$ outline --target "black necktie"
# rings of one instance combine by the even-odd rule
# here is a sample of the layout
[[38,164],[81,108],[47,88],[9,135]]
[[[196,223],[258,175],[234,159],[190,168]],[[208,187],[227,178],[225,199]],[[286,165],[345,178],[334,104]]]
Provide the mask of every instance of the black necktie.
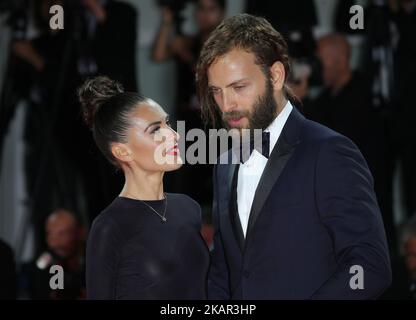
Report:
[[[263,131],[262,134],[262,138],[261,149],[260,151],[257,147],[256,150],[268,159],[269,158],[270,148],[270,132],[267,132]],[[253,140],[251,140],[250,143],[250,151],[247,157],[245,159],[242,151],[242,147],[240,145],[240,162],[243,163],[248,159],[255,148],[255,144]]]

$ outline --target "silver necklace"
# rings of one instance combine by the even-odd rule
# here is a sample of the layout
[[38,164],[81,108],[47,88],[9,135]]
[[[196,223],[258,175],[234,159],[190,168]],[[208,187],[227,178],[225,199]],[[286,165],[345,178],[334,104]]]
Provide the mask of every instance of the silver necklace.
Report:
[[160,217],[163,223],[165,223],[167,220],[166,216],[167,202],[167,197],[165,193],[164,194],[165,206],[164,208],[163,215],[162,215],[158,212],[151,206],[142,200],[138,199],[140,201],[144,204]]

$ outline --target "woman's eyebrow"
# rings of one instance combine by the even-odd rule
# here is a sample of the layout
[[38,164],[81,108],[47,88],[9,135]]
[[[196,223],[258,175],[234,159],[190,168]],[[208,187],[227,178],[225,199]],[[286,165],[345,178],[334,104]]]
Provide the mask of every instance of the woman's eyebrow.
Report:
[[[144,131],[145,133],[148,129],[148,128],[154,125],[161,124],[162,121],[157,121],[150,123],[146,128]],[[168,114],[165,118],[165,122],[169,120],[169,116]]]
[[161,121],[156,121],[151,123],[146,127],[147,128],[143,131],[145,132],[149,129],[148,128],[152,126],[157,124],[161,124]]

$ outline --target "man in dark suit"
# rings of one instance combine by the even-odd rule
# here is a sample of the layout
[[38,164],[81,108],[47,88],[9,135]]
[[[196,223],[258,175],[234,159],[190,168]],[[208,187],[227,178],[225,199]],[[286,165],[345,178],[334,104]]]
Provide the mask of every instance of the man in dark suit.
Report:
[[[321,125],[305,119],[291,104],[294,98],[285,83],[290,68],[286,43],[280,34],[264,19],[242,14],[228,19],[215,29],[203,47],[197,67],[197,87],[202,109],[207,120],[222,119],[227,128],[262,130],[262,144],[242,159],[243,163],[216,164],[214,171],[214,189],[213,218],[215,230],[213,251],[208,283],[210,299],[365,299],[378,297],[391,282],[390,264],[384,228],[373,187],[373,179],[364,158],[351,140]],[[234,160],[239,153],[231,148],[220,161]]]

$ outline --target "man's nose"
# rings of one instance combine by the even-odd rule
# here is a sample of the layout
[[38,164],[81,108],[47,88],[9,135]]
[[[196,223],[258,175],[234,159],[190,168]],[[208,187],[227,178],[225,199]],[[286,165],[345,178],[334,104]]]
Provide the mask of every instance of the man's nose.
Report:
[[222,99],[223,105],[222,112],[225,113],[229,112],[235,109],[237,105],[236,102],[235,97],[233,93],[229,91],[226,91],[223,95]]

